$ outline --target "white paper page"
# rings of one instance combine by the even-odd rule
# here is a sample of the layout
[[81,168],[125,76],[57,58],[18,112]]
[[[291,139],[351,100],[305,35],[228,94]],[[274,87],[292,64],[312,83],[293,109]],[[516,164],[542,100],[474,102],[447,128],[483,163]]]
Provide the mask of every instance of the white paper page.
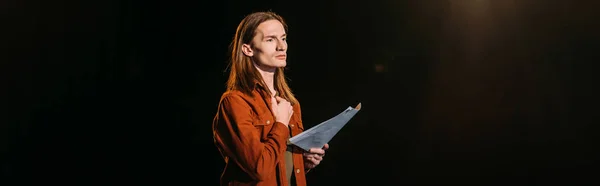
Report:
[[291,143],[307,151],[311,148],[321,148],[333,138],[350,120],[360,109],[361,105],[360,102],[355,108],[349,107],[337,115],[297,135],[289,139]]

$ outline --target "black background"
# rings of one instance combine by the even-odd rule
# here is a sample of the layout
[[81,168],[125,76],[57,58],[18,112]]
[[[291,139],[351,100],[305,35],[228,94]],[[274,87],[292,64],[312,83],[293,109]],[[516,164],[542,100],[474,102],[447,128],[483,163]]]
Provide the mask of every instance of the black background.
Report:
[[307,175],[310,185],[360,185],[485,184],[510,183],[532,185],[554,183],[597,183],[597,103],[596,78],[599,36],[597,3],[593,1],[386,1],[108,1],[3,1],[0,7],[6,24],[2,28],[1,88],[3,107],[0,129],[1,174],[6,185],[65,183],[79,184],[160,183],[167,185],[217,185],[223,163],[212,141],[211,124],[226,79],[227,49],[239,21],[249,12],[271,10],[282,15],[289,24],[288,76],[292,87],[302,104],[304,125],[310,127],[360,102],[363,108],[333,140],[322,164]]

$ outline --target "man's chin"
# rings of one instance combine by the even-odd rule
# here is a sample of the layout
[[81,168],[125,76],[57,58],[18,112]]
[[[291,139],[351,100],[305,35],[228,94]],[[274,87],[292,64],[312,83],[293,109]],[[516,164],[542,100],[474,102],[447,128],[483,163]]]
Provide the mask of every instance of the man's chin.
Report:
[[286,67],[287,64],[284,60],[283,62],[279,62],[277,65],[277,67]]

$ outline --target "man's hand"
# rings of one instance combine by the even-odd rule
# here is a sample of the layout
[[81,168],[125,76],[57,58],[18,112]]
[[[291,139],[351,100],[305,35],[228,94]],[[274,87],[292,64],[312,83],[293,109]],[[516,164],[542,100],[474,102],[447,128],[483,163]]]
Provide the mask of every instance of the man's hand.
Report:
[[323,146],[323,148],[312,148],[307,152],[303,152],[305,168],[307,169],[311,169],[315,167],[320,164],[321,160],[322,161],[325,154],[325,149],[326,151],[329,147],[328,143]]
[[290,120],[293,113],[293,107],[292,107],[290,102],[278,96],[274,97],[272,97],[272,101],[271,101],[273,112],[275,116],[276,121],[277,121],[287,126],[288,126]]

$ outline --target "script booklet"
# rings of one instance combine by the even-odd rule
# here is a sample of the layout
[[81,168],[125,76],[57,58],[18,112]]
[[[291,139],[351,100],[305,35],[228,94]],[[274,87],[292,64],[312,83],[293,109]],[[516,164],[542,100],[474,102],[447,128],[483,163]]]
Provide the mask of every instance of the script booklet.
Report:
[[355,108],[349,107],[337,115],[297,135],[289,139],[289,142],[307,151],[312,148],[321,148],[333,138],[350,120],[361,108],[361,102]]

